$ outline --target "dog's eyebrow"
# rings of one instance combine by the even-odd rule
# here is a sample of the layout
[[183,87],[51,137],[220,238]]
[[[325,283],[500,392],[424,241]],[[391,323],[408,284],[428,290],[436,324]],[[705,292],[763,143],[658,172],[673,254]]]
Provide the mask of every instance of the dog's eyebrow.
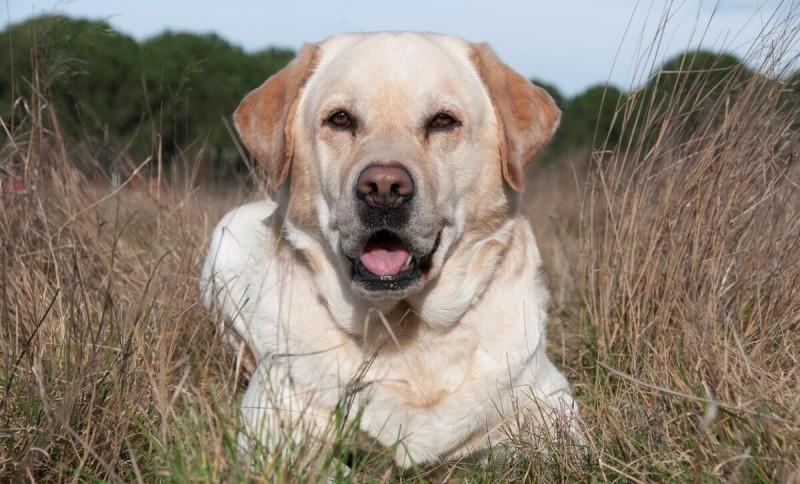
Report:
[[346,110],[351,111],[355,109],[357,103],[354,96],[333,96],[324,101],[320,106],[318,110],[319,115],[325,117],[327,116],[336,110]]
[[425,112],[428,117],[432,116],[442,111],[447,112],[459,117],[464,117],[465,112],[460,101],[454,97],[450,95],[439,93],[431,93],[427,95],[425,100],[426,108]]

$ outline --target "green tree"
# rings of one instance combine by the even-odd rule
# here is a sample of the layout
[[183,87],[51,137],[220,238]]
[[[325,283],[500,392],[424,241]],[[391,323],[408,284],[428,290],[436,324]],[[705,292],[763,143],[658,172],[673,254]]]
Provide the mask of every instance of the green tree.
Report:
[[[95,135],[128,133],[138,125],[142,117],[137,86],[137,80],[140,67],[139,47],[133,39],[115,32],[107,23],[82,20],[74,20],[59,16],[49,16],[34,19],[12,27],[0,37],[0,51],[8,54],[0,57],[0,95],[9,102],[3,105],[3,116],[11,120],[11,109],[17,98],[30,96],[33,89],[38,89],[54,103],[61,116],[65,116],[63,127],[67,134],[74,135],[89,133]],[[35,81],[33,73],[34,65],[38,73]]]
[[245,94],[288,63],[295,56],[292,51],[284,49],[270,49],[251,55],[215,35],[203,35],[166,32],[145,42],[142,46],[143,72],[144,84],[153,132],[159,134],[159,141],[168,157],[195,141],[202,141],[210,152],[212,159],[222,161],[237,157],[229,132],[224,123]]
[[683,52],[665,62],[653,75],[647,85],[647,89],[656,89],[670,96],[678,94],[692,94],[697,92],[721,94],[732,81],[742,81],[751,75],[751,71],[745,67],[737,57],[726,53],[718,53],[702,50]]
[[681,121],[682,130],[692,132],[698,129],[703,123],[719,121],[724,114],[722,107],[741,94],[747,81],[753,74],[739,59],[732,55],[699,50],[684,52],[665,62],[655,73],[637,96],[637,108],[659,123],[668,118]]
[[598,145],[607,140],[610,146],[614,146],[619,140],[620,132],[620,121],[614,117],[627,97],[620,90],[613,86],[598,85],[589,88],[584,92],[569,101],[564,109],[563,120],[564,127],[557,142],[561,144],[562,151],[572,147],[585,146],[593,142]]
[[558,158],[566,153],[581,152],[593,146],[600,146],[607,141],[608,147],[612,147],[618,143],[621,135],[621,113],[622,107],[626,100],[626,95],[614,86],[597,85],[570,99],[561,101],[562,115],[561,124],[554,137],[541,157],[547,162]]
[[142,157],[159,151],[167,162],[179,151],[205,146],[211,160],[221,166],[239,158],[224,122],[244,95],[288,63],[295,56],[291,50],[272,48],[249,54],[217,36],[166,32],[139,44],[134,39],[116,32],[106,23],[55,16],[34,18],[11,27],[0,36],[0,52],[10,54],[0,56],[0,94],[4,100],[0,113],[11,124],[25,116],[22,105],[15,100],[29,98],[36,88],[54,104],[61,120],[62,130],[77,146],[94,139],[96,149],[117,153],[120,147],[126,147],[131,155]]
[[166,32],[142,44],[144,86],[153,132],[160,134],[160,141],[168,155],[198,139],[205,140],[213,149],[220,150],[227,138],[222,120],[235,105],[244,89],[245,79],[249,66],[247,54],[214,35],[203,36],[191,34]]

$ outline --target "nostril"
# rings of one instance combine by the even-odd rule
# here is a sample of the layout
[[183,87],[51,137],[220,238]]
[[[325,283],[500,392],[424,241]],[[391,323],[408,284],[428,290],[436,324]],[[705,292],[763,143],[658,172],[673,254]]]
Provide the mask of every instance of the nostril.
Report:
[[405,179],[393,185],[392,189],[396,193],[401,196],[410,196],[413,192],[413,185],[410,179]]

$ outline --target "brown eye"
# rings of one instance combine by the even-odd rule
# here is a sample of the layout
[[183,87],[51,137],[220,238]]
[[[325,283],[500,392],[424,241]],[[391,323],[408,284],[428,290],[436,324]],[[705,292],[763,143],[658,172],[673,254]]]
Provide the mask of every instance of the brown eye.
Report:
[[431,120],[429,124],[429,129],[442,129],[446,128],[455,127],[458,122],[453,117],[448,114],[444,113],[437,113]]
[[352,126],[352,120],[349,114],[345,111],[337,111],[330,115],[327,121],[332,125],[339,128],[348,128]]

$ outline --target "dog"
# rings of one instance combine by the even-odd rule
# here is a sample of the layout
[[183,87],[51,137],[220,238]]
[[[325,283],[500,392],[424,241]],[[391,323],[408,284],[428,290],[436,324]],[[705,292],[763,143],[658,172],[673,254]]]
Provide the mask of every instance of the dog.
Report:
[[338,35],[303,47],[291,63],[244,97],[232,118],[243,144],[267,171],[272,189],[270,199],[244,205],[229,212],[215,228],[200,283],[205,304],[222,312],[224,331],[251,351],[258,364],[243,398],[241,445],[246,454],[257,447],[275,449],[288,439],[322,442],[329,438],[332,418],[346,401],[349,419],[356,419],[359,431],[393,452],[399,466],[436,463],[478,453],[504,438],[504,428],[525,409],[543,430],[562,417],[573,423],[579,416],[566,380],[544,353],[548,295],[541,272],[542,262],[530,224],[520,212],[526,169],[557,129],[561,113],[548,93],[502,63],[488,46],[440,34],[389,32]]

